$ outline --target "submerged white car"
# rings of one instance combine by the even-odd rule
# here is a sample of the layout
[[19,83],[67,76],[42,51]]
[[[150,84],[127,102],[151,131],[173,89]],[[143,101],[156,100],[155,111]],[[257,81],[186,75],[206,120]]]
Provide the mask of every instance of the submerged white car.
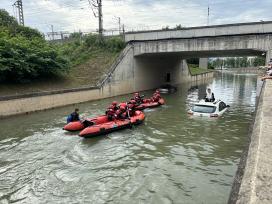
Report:
[[229,105],[227,105],[222,101],[221,100],[217,100],[214,102],[205,102],[205,100],[200,100],[199,103],[195,103],[188,112],[188,114],[196,116],[216,117],[222,116],[224,112],[228,109]]

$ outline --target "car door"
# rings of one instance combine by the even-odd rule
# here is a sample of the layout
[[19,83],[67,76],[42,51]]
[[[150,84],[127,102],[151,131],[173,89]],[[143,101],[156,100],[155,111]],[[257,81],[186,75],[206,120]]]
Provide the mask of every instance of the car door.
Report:
[[223,102],[220,102],[219,107],[219,112],[222,113],[224,113],[221,111],[225,110],[226,106],[227,105]]

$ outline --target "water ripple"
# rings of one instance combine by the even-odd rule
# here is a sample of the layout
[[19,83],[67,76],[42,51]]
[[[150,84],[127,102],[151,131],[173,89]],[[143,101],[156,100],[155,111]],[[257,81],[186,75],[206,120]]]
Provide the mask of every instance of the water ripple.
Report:
[[[2,120],[0,130],[0,203],[119,203],[180,203],[226,203],[239,158],[245,145],[249,125],[252,120],[255,108],[256,86],[256,76],[230,75],[217,76],[210,84],[200,84],[193,86],[186,84],[180,85],[177,93],[165,96],[167,105],[160,108],[145,110],[146,120],[144,124],[132,129],[120,131],[106,136],[93,138],[86,140],[72,134],[65,133],[60,129],[64,125],[65,117],[74,107],[68,107]],[[186,113],[191,104],[202,98],[207,86],[212,87],[216,97],[226,101],[231,107],[221,118],[217,119],[189,117]],[[78,105],[84,116],[93,116],[102,114],[112,99],[106,99],[100,101]],[[118,101],[124,101],[130,96],[119,96]],[[145,92],[146,96],[152,92]]]

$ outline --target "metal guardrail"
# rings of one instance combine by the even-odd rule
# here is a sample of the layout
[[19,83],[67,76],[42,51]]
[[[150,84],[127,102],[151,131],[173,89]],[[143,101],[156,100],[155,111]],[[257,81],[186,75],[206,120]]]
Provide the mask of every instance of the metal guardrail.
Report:
[[109,72],[105,75],[107,76],[103,78],[95,85],[100,88],[111,78],[113,73],[116,69],[119,64],[127,54],[130,50],[131,49],[133,48],[133,44],[132,43],[128,43],[125,48],[119,55],[115,61],[110,68]]

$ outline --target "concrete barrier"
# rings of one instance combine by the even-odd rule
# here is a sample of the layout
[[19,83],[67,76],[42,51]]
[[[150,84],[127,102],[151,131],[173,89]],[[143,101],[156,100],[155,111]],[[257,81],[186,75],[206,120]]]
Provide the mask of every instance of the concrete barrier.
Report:
[[272,203],[272,143],[271,125],[272,117],[272,105],[271,107],[272,99],[272,80],[267,80],[262,90],[258,104],[255,119],[250,136],[250,140],[248,148],[242,157],[235,179],[231,195],[230,196],[229,203],[246,204],[257,204],[261,203],[264,204],[268,204]]

